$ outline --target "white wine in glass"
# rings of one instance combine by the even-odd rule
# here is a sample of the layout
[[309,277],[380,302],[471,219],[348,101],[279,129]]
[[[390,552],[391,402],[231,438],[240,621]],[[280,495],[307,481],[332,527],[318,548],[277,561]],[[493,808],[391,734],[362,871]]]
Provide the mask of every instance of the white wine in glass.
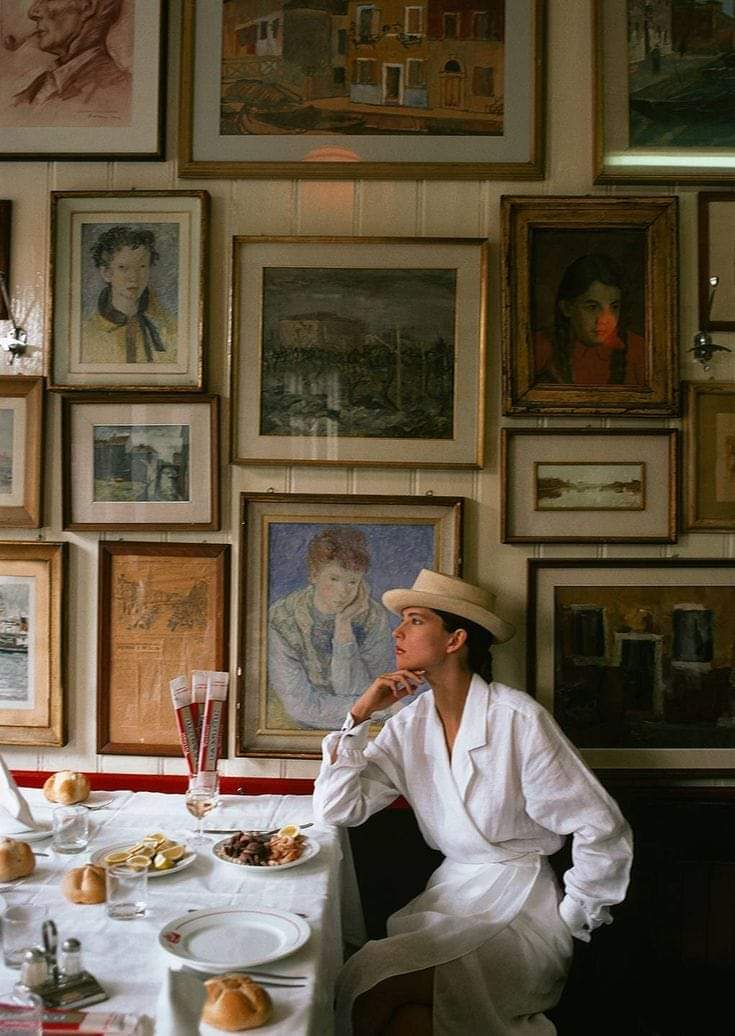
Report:
[[198,828],[196,838],[192,840],[192,844],[200,846],[209,844],[203,833],[203,825],[204,817],[217,805],[219,789],[217,782],[205,786],[195,777],[190,779],[185,798],[186,809],[198,820]]

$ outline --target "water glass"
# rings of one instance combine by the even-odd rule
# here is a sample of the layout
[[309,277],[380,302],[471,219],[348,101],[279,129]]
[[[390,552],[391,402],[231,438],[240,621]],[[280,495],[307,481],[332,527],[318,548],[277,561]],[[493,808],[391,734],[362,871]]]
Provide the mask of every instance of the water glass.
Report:
[[56,853],[68,854],[83,852],[88,847],[89,839],[89,818],[87,809],[82,806],[71,805],[73,806],[60,806],[54,809],[52,814],[53,832],[52,847]]
[[123,864],[108,865],[106,869],[106,895],[108,916],[115,919],[128,920],[145,916],[148,873],[147,868],[140,869]]
[[0,1033],[4,1036],[42,1036],[43,1003],[39,997],[33,993],[14,990],[0,995]]
[[[25,951],[40,941],[43,912],[36,908],[29,906],[17,905],[8,907],[0,917],[0,931],[2,938],[3,959],[6,966],[20,969]],[[0,1026],[0,1033],[4,1032]]]

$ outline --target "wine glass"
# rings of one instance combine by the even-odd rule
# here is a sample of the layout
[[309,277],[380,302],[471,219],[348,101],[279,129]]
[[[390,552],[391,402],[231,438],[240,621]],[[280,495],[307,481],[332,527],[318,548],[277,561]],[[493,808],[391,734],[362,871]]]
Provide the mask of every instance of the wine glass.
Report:
[[209,846],[209,841],[203,836],[203,824],[205,816],[217,806],[219,797],[219,775],[207,773],[194,776],[190,778],[185,796],[186,809],[198,820],[198,828],[196,836],[190,841],[193,846],[202,847]]

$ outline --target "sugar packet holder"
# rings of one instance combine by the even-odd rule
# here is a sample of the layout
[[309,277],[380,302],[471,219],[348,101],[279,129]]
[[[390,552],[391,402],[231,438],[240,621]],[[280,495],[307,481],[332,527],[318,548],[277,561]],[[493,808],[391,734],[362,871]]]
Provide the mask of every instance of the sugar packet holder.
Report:
[[191,695],[187,678],[183,676],[178,676],[170,682],[170,690],[176,717],[177,728],[182,751],[190,777],[197,773],[197,762],[199,747],[195,720],[192,709]]
[[212,773],[216,771],[220,753],[225,706],[227,698],[229,679],[229,672],[222,672],[210,671],[208,677],[204,716],[199,747],[198,769],[200,773]]
[[80,1034],[80,1036],[140,1036],[143,1031],[143,1017],[138,1015],[106,1012],[90,1012],[74,1010],[45,1010],[43,1016],[42,1031],[44,1036],[67,1036],[67,1034]]

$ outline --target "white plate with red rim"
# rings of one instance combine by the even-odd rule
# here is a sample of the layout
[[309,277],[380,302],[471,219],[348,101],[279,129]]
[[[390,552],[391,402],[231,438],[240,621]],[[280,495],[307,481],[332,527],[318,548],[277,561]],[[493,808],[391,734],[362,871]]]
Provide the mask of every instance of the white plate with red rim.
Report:
[[212,851],[216,858],[222,862],[233,865],[246,870],[259,873],[264,872],[278,872],[298,866],[314,858],[319,851],[320,847],[319,843],[302,835],[304,843],[302,854],[294,860],[280,864],[266,864],[259,866],[243,863],[236,859],[225,854],[224,847],[231,841],[232,835],[213,844]]
[[282,958],[294,952],[306,943],[312,933],[309,924],[297,915],[287,912],[268,909],[248,909],[233,907],[194,911],[169,922],[159,933],[158,940],[161,947],[168,953],[197,970],[212,973],[222,973],[235,969],[253,968]]

